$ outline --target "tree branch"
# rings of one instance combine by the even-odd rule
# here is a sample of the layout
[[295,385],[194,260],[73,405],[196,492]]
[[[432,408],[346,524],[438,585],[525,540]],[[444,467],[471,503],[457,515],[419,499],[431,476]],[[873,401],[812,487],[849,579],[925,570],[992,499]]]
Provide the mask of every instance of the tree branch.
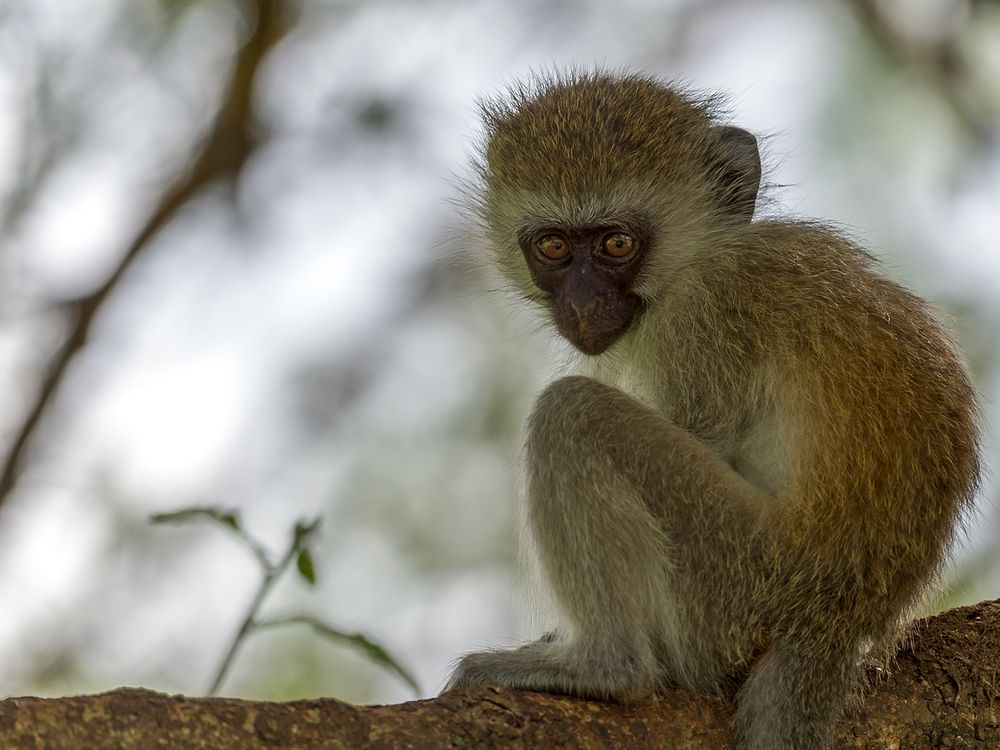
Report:
[[[0,702],[0,747],[42,750],[136,750],[166,746],[176,750],[301,750],[429,748],[600,748],[630,750],[661,748],[716,750],[726,746],[730,716],[728,701],[721,696],[699,696],[673,689],[645,702],[627,706],[494,688],[480,688],[398,705],[358,707],[331,699],[274,703],[226,699],[190,699],[125,688],[101,695],[57,699],[15,698]],[[952,610],[914,624],[905,647],[899,652],[892,675],[879,679],[862,706],[853,710],[840,726],[836,748],[879,748],[1000,747],[1000,601],[996,601]]]
[[189,170],[167,189],[156,207],[133,239],[110,277],[93,293],[64,305],[74,318],[71,331],[48,365],[39,390],[14,438],[0,472],[0,507],[13,491],[24,461],[25,453],[72,362],[86,344],[98,313],[120,285],[127,272],[165,226],[175,218],[179,210],[206,187],[221,178],[237,176],[255,147],[253,128],[253,86],[261,61],[286,32],[286,0],[247,0],[247,14],[256,16],[256,25],[253,33],[239,53],[214,125]]

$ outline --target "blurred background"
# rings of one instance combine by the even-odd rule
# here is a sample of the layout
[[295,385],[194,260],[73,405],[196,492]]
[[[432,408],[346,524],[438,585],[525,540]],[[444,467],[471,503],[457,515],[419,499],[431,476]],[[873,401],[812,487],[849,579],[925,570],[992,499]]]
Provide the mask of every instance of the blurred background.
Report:
[[[623,0],[426,0],[303,1],[255,0],[0,0],[0,695],[56,695],[134,685],[198,695],[206,691],[259,583],[260,572],[246,548],[217,524],[150,525],[149,515],[197,505],[238,511],[243,527],[277,558],[298,519],[323,520],[312,544],[316,586],[290,570],[263,604],[264,614],[306,613],[379,642],[416,675],[425,696],[437,692],[454,656],[479,645],[507,645],[536,631],[515,550],[512,463],[516,432],[535,394],[565,359],[559,343],[466,267],[444,262],[440,239],[459,219],[451,205],[477,135],[475,100],[530,72],[576,65],[628,66],[729,94],[734,123],[766,135],[765,155],[779,210],[836,221],[878,252],[894,277],[928,296],[951,315],[983,400],[988,475],[977,513],[957,554],[940,607],[1000,596],[997,497],[1000,297],[1000,4],[941,0]],[[243,643],[221,693],[266,698],[331,695],[353,701],[392,702],[413,697],[405,684],[379,665],[298,625],[255,633]]]

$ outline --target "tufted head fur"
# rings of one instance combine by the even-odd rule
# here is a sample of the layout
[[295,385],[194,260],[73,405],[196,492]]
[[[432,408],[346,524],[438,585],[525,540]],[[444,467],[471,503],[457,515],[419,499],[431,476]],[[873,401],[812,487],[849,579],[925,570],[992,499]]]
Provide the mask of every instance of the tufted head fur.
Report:
[[500,267],[528,297],[536,297],[517,249],[519,234],[548,226],[568,228],[641,221],[658,247],[647,261],[654,269],[644,277],[668,278],[670,262],[679,263],[722,233],[747,223],[753,212],[761,175],[756,140],[746,131],[718,124],[718,100],[696,96],[642,74],[615,75],[604,72],[556,74],[513,85],[505,94],[480,103],[486,137],[478,164],[479,184],[474,198]]
[[486,102],[482,108],[489,138],[486,150],[486,179],[493,190],[514,186],[532,190],[552,190],[578,194],[607,192],[622,182],[643,178],[666,185],[692,171],[701,172],[711,149],[707,135],[712,122],[710,103],[691,100],[643,75],[617,79],[600,73],[547,80],[514,87],[507,98]]

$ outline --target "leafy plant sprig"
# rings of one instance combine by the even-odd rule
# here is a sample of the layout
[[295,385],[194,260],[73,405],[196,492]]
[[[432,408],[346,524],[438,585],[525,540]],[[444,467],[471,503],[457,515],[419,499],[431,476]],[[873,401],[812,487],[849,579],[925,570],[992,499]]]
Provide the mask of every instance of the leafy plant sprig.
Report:
[[259,630],[295,624],[307,625],[318,635],[331,641],[342,643],[361,651],[368,659],[384,667],[401,679],[419,696],[420,688],[412,674],[382,646],[361,633],[344,631],[309,615],[300,614],[266,619],[259,618],[260,608],[276,582],[294,561],[298,575],[311,586],[316,584],[315,568],[308,542],[319,525],[319,519],[296,522],[287,547],[277,562],[273,562],[264,546],[244,530],[237,512],[210,507],[191,507],[176,511],[152,515],[149,520],[155,524],[180,523],[209,520],[228,530],[253,554],[261,570],[261,581],[207,691],[207,695],[216,695],[228,672],[241,645],[248,636]]

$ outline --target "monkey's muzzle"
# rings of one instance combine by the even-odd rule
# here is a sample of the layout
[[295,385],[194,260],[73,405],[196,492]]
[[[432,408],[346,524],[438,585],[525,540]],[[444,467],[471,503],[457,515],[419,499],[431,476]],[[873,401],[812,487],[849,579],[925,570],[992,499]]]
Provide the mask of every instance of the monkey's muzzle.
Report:
[[641,307],[640,297],[630,291],[620,289],[590,269],[589,273],[573,274],[553,297],[553,313],[557,327],[561,334],[581,352],[588,355],[600,355],[626,332]]

